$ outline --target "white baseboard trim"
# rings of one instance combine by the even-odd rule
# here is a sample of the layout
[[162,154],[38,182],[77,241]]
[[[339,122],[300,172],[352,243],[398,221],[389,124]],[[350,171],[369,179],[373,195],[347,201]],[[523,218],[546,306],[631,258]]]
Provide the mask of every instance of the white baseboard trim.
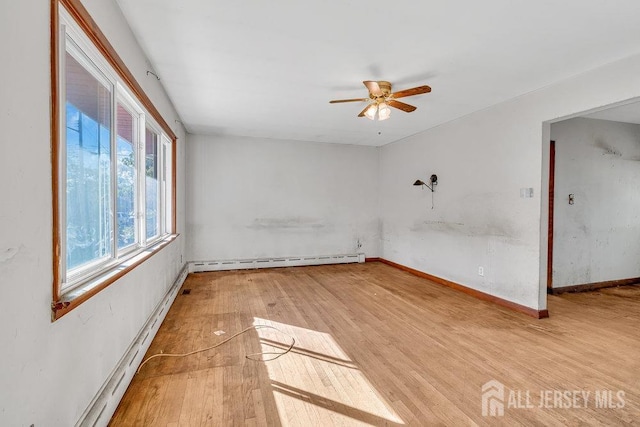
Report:
[[107,426],[144,356],[167,313],[169,308],[176,297],[189,272],[188,264],[185,263],[178,276],[163,298],[159,303],[117,365],[77,422],[75,427],[82,427]]
[[194,261],[189,262],[189,272],[199,272],[267,268],[282,267],[303,266],[333,264],[354,263],[361,263],[365,262],[365,254],[360,253],[354,254],[346,254],[319,256],[297,256],[273,258],[240,259],[230,260]]

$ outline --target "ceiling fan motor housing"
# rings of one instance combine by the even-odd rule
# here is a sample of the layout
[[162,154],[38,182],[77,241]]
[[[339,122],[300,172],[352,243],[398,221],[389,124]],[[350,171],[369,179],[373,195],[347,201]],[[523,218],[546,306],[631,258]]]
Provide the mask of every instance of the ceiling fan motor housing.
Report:
[[[391,93],[392,85],[390,82],[386,81],[378,81],[378,86],[379,86],[382,93],[382,96],[375,97],[375,98],[384,98],[388,97]],[[369,95],[373,98],[374,98],[374,95]]]

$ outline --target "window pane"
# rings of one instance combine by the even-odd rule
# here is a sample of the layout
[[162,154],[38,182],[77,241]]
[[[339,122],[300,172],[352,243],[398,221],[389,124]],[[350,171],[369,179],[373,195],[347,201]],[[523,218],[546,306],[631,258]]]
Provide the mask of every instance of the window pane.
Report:
[[168,206],[171,196],[170,190],[171,186],[169,179],[170,175],[170,152],[168,143],[165,142],[166,139],[163,134],[161,138],[162,156],[161,160],[162,162],[162,184],[161,188],[162,200],[164,212],[164,231],[170,230],[172,229],[171,222],[171,210]]
[[158,171],[158,155],[159,135],[148,129],[145,129],[145,212],[146,222],[146,235],[147,239],[151,239],[159,234],[159,194]]
[[117,189],[116,212],[118,231],[118,248],[121,249],[136,243],[135,220],[135,152],[134,137],[135,133],[134,124],[134,117],[124,108],[120,104],[117,107]]
[[66,255],[67,270],[109,256],[111,252],[112,225],[110,204],[111,198],[110,176],[111,160],[110,136],[111,96],[110,90],[93,77],[80,63],[67,52],[65,73],[66,83]]

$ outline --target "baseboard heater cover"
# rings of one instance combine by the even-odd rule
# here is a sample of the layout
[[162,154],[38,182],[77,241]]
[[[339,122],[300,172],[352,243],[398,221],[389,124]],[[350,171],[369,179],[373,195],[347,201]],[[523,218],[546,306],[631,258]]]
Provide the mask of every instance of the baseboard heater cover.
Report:
[[365,256],[362,252],[355,254],[347,254],[312,256],[300,256],[247,259],[225,260],[201,261],[193,261],[189,263],[189,272],[197,272],[250,269],[267,268],[301,266],[335,264],[352,263],[361,263],[365,262]]
[[77,422],[75,427],[82,427],[107,426],[144,356],[167,313],[169,308],[176,297],[189,272],[188,265],[185,263],[178,276],[163,298],[159,303],[138,334],[94,398]]

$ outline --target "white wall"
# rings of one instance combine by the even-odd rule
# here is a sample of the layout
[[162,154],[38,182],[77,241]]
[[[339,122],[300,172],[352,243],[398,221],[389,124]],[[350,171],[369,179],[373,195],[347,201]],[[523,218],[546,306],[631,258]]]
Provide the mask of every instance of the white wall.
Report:
[[[546,248],[549,141],[549,121],[635,97],[640,96],[640,56],[634,56],[591,71],[426,131],[381,149],[381,185],[382,257],[465,285],[535,309],[546,309]],[[435,209],[430,209],[429,193],[410,185],[418,178],[425,180],[433,172],[440,177],[435,196]],[[534,198],[520,198],[520,188],[534,188]],[[484,266],[484,278],[478,275],[478,266]]]
[[[554,209],[553,287],[558,287],[630,278],[640,277],[640,162],[640,125],[603,120],[575,118],[551,124],[551,139],[556,141],[556,163]],[[574,205],[568,203],[568,194],[574,194]]]
[[[0,2],[0,54],[2,60],[0,94],[0,128],[3,132],[0,147],[0,199],[2,203],[0,210],[0,339],[3,349],[0,358],[0,426],[69,426],[75,423],[117,363],[152,311],[175,279],[181,267],[184,239],[180,238],[126,276],[56,322],[51,323],[52,275],[52,226],[51,201],[49,33],[50,17],[49,0],[35,0],[26,2]],[[85,5],[169,124],[178,118],[157,79],[147,77],[145,59],[113,0],[86,0]],[[184,133],[176,128],[180,140],[178,147],[178,187],[184,189]],[[178,197],[179,231],[184,229],[184,201],[181,192]]]
[[[210,260],[308,255],[325,255],[364,252],[369,258],[379,256],[379,242],[377,204],[378,184],[378,149],[373,147],[234,137],[217,137],[189,135],[187,150],[187,213],[187,252],[189,260]],[[363,246],[359,250],[356,245],[358,238]]]

